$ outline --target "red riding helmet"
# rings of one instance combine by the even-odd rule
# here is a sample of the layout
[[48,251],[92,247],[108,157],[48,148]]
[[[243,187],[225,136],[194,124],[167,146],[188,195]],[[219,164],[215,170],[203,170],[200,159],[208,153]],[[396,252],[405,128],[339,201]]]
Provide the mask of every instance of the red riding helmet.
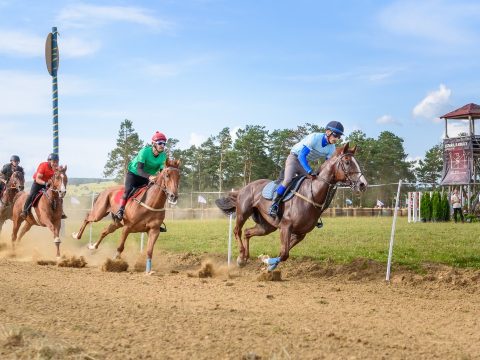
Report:
[[162,141],[167,141],[167,140],[166,136],[162,133],[158,131],[157,130],[153,136],[152,135],[152,140],[153,142]]

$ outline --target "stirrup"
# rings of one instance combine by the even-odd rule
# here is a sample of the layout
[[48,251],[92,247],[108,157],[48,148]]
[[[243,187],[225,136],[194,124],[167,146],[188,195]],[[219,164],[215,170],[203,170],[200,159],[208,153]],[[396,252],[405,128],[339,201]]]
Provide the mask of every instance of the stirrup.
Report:
[[115,217],[118,221],[122,221],[123,219],[124,214],[124,210],[123,209],[119,209],[115,214]]
[[167,228],[165,224],[164,223],[160,225],[160,232],[167,232]]
[[67,219],[68,218],[63,212],[61,218],[62,219]]
[[270,208],[269,211],[269,215],[274,218],[276,218],[278,216],[279,206],[277,203],[273,203]]

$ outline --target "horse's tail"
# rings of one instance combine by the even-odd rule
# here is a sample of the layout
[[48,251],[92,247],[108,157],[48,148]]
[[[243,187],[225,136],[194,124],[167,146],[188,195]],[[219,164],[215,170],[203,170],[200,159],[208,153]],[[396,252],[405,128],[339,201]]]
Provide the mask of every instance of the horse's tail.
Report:
[[233,192],[231,192],[225,197],[220,198],[215,200],[215,203],[219,209],[221,209],[226,215],[230,215],[236,211],[236,205],[238,194],[237,190]]

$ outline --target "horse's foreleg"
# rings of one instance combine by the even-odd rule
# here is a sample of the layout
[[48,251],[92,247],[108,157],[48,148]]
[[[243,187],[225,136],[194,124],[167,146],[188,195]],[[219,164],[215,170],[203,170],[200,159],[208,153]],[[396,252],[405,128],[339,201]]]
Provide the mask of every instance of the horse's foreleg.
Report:
[[88,218],[88,216],[87,216],[82,225],[79,231],[77,232],[72,233],[72,236],[73,238],[78,240],[81,239],[81,238],[86,227],[86,226],[91,222],[87,220]]
[[23,220],[18,216],[19,217],[14,217],[13,222],[12,237],[11,235],[12,248],[15,249],[15,243],[17,239],[18,232],[20,228],[21,224]]
[[120,244],[118,248],[117,249],[117,253],[115,257],[115,258],[119,259],[120,258],[123,251],[124,251],[125,243],[127,238],[130,233],[130,229],[129,227],[125,227],[122,229],[122,233],[120,237]]
[[18,236],[18,241],[21,241],[26,233],[28,232],[33,225],[28,222],[25,222],[23,226],[20,231],[20,234]]
[[251,237],[256,236],[263,236],[269,234],[277,229],[267,223],[259,223],[254,226],[254,227],[246,229],[244,235],[244,240],[243,244],[245,249],[245,255],[247,260],[249,257],[249,242]]
[[282,261],[286,261],[289,256],[290,244],[291,230],[290,226],[286,227],[285,226],[280,228],[281,251],[279,257],[273,258],[268,258],[263,261],[268,265],[268,271],[273,271],[278,265]]
[[146,263],[146,274],[151,274],[152,272],[152,259],[154,246],[159,235],[160,231],[160,229],[155,227],[156,228],[151,228],[148,232],[147,256]]
[[94,245],[89,245],[90,250],[97,249],[99,245],[105,237],[109,234],[112,233],[119,228],[123,226],[122,224],[115,222],[111,222],[102,232],[100,237]]
[[289,243],[289,250],[290,250],[297,244],[305,238],[306,234],[302,234],[300,235],[296,234],[292,234]]
[[59,234],[60,233],[61,221],[59,220],[54,222],[50,221],[45,221],[45,226],[53,233],[54,239],[54,243],[56,247],[56,255],[57,259],[60,259],[60,246],[61,240]]
[[289,227],[281,227],[280,230],[281,247],[280,256],[280,261],[285,261],[288,259],[289,255],[290,245],[289,246],[291,235],[292,237],[291,228]]

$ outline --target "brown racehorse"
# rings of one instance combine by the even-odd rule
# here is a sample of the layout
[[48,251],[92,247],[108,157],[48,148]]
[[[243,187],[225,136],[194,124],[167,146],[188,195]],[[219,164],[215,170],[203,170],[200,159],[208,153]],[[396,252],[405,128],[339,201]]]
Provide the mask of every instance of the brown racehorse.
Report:
[[47,189],[40,197],[32,207],[26,219],[24,219],[21,215],[28,194],[24,192],[19,193],[14,203],[12,219],[13,220],[12,243],[14,249],[18,232],[23,221],[26,221],[18,237],[18,242],[22,239],[26,232],[28,232],[33,225],[47,227],[53,234],[57,252],[56,255],[58,260],[60,257],[60,245],[61,241],[59,235],[61,224],[61,219],[63,212],[63,197],[65,196],[68,179],[66,174],[67,166],[64,167],[60,166],[55,172],[51,179],[47,183]]
[[13,202],[16,195],[21,191],[23,191],[25,181],[23,172],[18,171],[14,171],[11,176],[8,182],[6,182],[4,191],[1,196],[0,201],[0,233],[2,228],[5,221],[12,218],[12,212]]
[[[290,250],[303,239],[308,233],[314,229],[323,210],[329,189],[334,189],[337,183],[342,183],[350,186],[357,191],[365,191],[368,185],[367,181],[363,175],[360,167],[354,156],[357,147],[350,149],[348,143],[342,147],[337,148],[333,156],[322,164],[319,175],[305,179],[293,198],[280,206],[280,216],[275,219],[268,215],[271,201],[263,198],[262,190],[270,180],[261,179],[248,184],[238,191],[232,192],[226,197],[216,201],[218,207],[228,214],[236,211],[236,224],[234,232],[239,248],[239,255],[236,262],[240,266],[244,266],[249,258],[249,241],[252,236],[264,236],[280,228],[281,249],[279,257],[263,259],[270,271],[276,268],[280,261],[288,260]],[[242,228],[250,215],[257,225],[246,230],[242,241]]]
[[[146,273],[151,273],[151,262],[154,246],[160,232],[161,227],[165,218],[165,205],[166,201],[175,204],[178,197],[178,187],[180,179],[180,170],[179,172],[180,161],[176,160],[168,160],[164,169],[157,173],[155,181],[149,184],[146,191],[138,197],[131,197],[127,204],[122,223],[113,219],[111,223],[103,230],[100,237],[94,245],[89,246],[90,249],[97,249],[102,240],[109,234],[122,227],[123,229],[120,239],[120,244],[117,250],[116,258],[120,258],[121,254],[124,249],[126,239],[130,233],[148,232],[147,256]],[[80,239],[86,227],[89,223],[99,221],[110,213],[115,214],[119,207],[119,198],[124,190],[124,186],[117,186],[108,189],[99,194],[95,201],[93,208],[86,217],[83,224],[78,232],[71,235],[76,239]]]

